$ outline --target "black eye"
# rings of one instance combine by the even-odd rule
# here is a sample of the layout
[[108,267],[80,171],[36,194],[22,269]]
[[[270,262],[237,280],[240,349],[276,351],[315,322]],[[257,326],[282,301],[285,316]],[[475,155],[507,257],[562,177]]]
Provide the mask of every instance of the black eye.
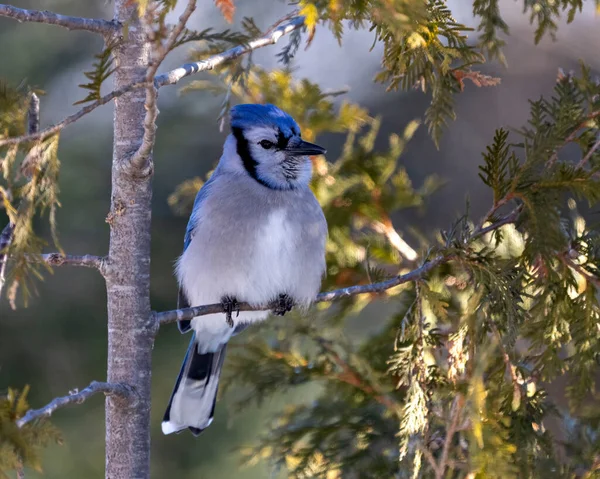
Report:
[[274,145],[271,141],[267,140],[262,140],[258,143],[265,149],[269,149],[273,147]]

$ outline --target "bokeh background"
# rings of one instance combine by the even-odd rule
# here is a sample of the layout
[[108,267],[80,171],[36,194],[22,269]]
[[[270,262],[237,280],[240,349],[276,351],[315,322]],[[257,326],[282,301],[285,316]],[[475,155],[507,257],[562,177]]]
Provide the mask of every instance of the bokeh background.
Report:
[[[487,190],[476,175],[482,152],[498,126],[521,126],[528,114],[527,99],[550,93],[559,67],[577,70],[579,58],[590,64],[597,75],[600,69],[600,19],[589,4],[571,25],[561,25],[555,42],[548,38],[535,47],[531,28],[521,9],[522,2],[502,1],[503,15],[512,29],[505,52],[509,69],[496,64],[485,65],[484,72],[503,79],[498,87],[479,89],[470,84],[457,99],[457,121],[450,125],[437,151],[423,127],[419,130],[401,159],[416,186],[428,175],[436,172],[448,182],[432,197],[425,211],[406,211],[393,219],[400,232],[414,226],[427,235],[448,224],[464,210],[465,196],[470,196],[474,216],[482,214],[489,201]],[[37,408],[55,396],[105,377],[106,351],[106,298],[101,278],[91,270],[61,268],[47,276],[29,307],[12,311],[4,298],[0,303],[0,388],[31,386],[30,403]],[[219,132],[217,121],[221,99],[200,91],[181,96],[179,86],[162,89],[155,159],[152,260],[152,306],[156,311],[175,308],[177,289],[172,273],[173,263],[181,249],[187,219],[173,214],[166,199],[183,180],[205,174],[217,161],[226,133]],[[160,421],[188,342],[172,325],[160,331],[153,354],[152,476],[158,478],[255,478],[276,477],[266,464],[240,470],[238,448],[253,442],[273,413],[290,401],[309,401],[314,391],[307,387],[235,414],[228,407],[228,396],[220,401],[213,426],[197,440],[187,433],[164,437],[160,431]],[[105,219],[109,209],[110,169],[112,146],[112,106],[108,104],[64,131],[60,145],[62,206],[58,218],[62,247],[71,254],[106,254],[109,231]],[[93,35],[38,24],[23,24],[0,18],[0,77],[14,84],[23,81],[46,92],[41,101],[42,128],[77,110],[72,104],[86,95],[77,85],[86,81],[82,72],[90,69],[93,54],[102,50],[102,40]],[[372,82],[382,51],[369,51],[374,37],[367,31],[349,31],[341,48],[330,33],[321,27],[308,51],[301,50],[294,63],[297,78],[306,77],[327,89],[350,88],[345,98],[367,107],[372,115],[382,115],[381,146],[386,147],[388,133],[401,132],[410,120],[421,118],[429,99],[420,92],[386,93],[385,88]],[[104,403],[99,396],[78,407],[58,412],[53,419],[64,435],[65,445],[49,447],[44,453],[44,478],[103,478],[104,464]],[[82,2],[74,0],[12,1],[16,7],[54,10],[65,14],[111,18],[112,2]],[[238,0],[237,20],[250,15],[264,29],[292,8],[283,1]],[[191,21],[191,28],[228,28],[212,1],[201,2]],[[367,309],[351,322],[352,334],[358,338],[375,331],[380,315],[376,307]],[[272,46],[255,53],[255,62],[267,68],[277,68],[275,56],[282,46]],[[458,21],[472,25],[469,2],[458,0],[449,3]],[[345,138],[333,135],[318,139],[335,159]],[[183,62],[191,47],[184,47],[170,56],[162,70]],[[42,477],[28,470],[28,477]],[[243,346],[243,335],[235,340]]]

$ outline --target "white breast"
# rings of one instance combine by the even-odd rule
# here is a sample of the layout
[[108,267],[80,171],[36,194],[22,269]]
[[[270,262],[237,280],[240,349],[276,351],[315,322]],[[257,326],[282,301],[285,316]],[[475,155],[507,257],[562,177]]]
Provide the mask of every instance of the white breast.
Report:
[[[263,305],[274,299],[281,293],[285,293],[303,302],[308,302],[314,297],[320,278],[310,281],[317,286],[302,284],[308,279],[302,277],[303,259],[298,246],[301,225],[291,223],[284,208],[272,210],[245,238],[226,236],[217,238],[200,227],[178,263],[177,272],[180,283],[192,305],[210,304],[220,302],[223,296],[228,296],[257,305]],[[195,318],[192,324],[203,344],[210,348],[215,347],[214,342],[222,343],[228,340],[234,330],[226,324],[224,313]],[[265,319],[269,312],[241,312],[238,317],[234,312],[233,322],[253,322]]]

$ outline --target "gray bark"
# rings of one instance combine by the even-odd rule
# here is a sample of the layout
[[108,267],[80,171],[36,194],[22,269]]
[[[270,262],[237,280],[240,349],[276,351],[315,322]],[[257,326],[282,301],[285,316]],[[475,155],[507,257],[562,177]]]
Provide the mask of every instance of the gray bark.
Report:
[[[107,380],[111,383],[124,383],[134,387],[136,399],[109,396],[106,401],[106,479],[147,479],[150,474],[150,405],[151,361],[155,324],[151,315],[149,294],[150,274],[151,175],[140,176],[127,167],[130,157],[141,145],[144,132],[143,128],[145,89],[137,89],[115,99],[111,210],[106,220],[110,225],[110,248],[105,272],[107,287],[108,319],[108,357]],[[114,89],[117,90],[130,84],[144,81],[151,46],[145,40],[144,32],[135,12],[136,3],[125,0],[115,0],[115,20],[129,25],[128,35],[114,53],[117,70],[114,77]]]

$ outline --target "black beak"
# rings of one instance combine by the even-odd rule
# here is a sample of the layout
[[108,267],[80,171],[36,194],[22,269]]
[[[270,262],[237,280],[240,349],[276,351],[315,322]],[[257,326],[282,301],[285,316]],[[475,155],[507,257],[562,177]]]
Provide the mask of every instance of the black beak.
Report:
[[326,149],[314,144],[301,140],[301,142],[292,146],[285,148],[285,152],[295,156],[307,156],[322,155],[326,153]]

